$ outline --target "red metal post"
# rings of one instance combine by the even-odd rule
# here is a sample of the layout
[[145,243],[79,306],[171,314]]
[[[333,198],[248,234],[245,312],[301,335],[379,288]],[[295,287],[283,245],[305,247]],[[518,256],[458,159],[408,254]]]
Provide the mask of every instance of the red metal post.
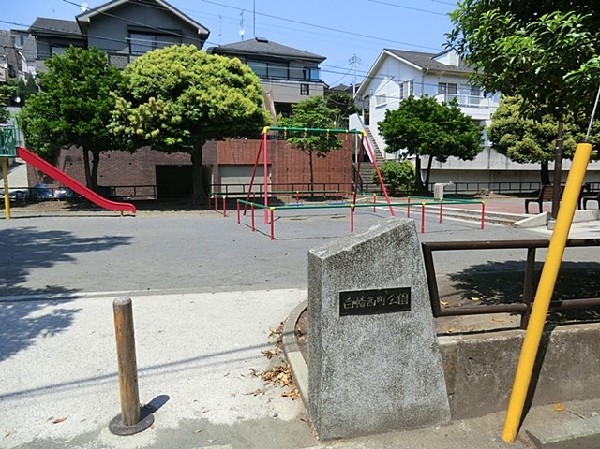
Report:
[[440,204],[439,217],[439,221],[440,225],[442,223],[443,211],[443,202],[441,199]]
[[267,224],[268,220],[268,210],[267,212],[268,204],[268,158],[267,133],[263,131],[262,139],[263,137],[263,146],[264,150],[263,161],[263,182],[264,204],[265,209],[264,212],[264,223]]
[[223,195],[222,200],[223,216],[226,217],[226,196],[224,196]]
[[350,209],[351,209],[350,218],[350,232],[353,233],[354,229],[354,215],[355,205],[353,204],[351,204]]
[[376,212],[376,203],[377,195],[375,194],[373,194],[373,212]]
[[251,229],[253,233],[255,230],[255,220],[254,207],[254,203],[252,203],[251,206]]
[[296,191],[296,202],[298,206],[300,204],[299,199],[299,191]]
[[485,201],[482,201],[482,206],[481,223],[481,229],[484,230],[485,224]]
[[237,218],[237,224],[239,225],[241,223],[240,218],[240,200],[238,199],[236,200]]
[[275,239],[274,230],[274,208],[270,208],[270,212],[271,228],[271,240],[273,240]]
[[411,198],[409,195],[408,197],[407,214],[407,218],[410,218],[411,214]]
[[395,212],[392,206],[385,184],[383,180],[381,172],[377,163],[375,155],[367,138],[364,132],[363,133],[362,143],[366,149],[370,157],[377,174],[380,184],[382,188],[382,192],[386,200],[390,210],[391,216],[395,216]]
[[425,233],[425,208],[426,204],[427,203],[423,202],[421,204],[422,207],[421,212],[421,233]]

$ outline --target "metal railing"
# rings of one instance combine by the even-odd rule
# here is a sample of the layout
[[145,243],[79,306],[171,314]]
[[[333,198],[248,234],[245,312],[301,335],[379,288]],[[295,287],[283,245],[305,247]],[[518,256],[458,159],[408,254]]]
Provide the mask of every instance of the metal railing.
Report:
[[[548,248],[549,240],[498,240],[496,241],[468,241],[422,242],[422,248],[424,257],[428,287],[432,310],[434,317],[501,313],[512,313],[521,314],[520,327],[525,330],[530,317],[534,291],[535,257],[537,248]],[[454,307],[442,308],[433,258],[433,252],[448,251],[504,250],[508,249],[526,249],[527,253],[523,284],[522,302],[518,303],[494,304],[465,307]],[[600,297],[593,297],[550,301],[550,311],[572,309],[584,309],[600,305]],[[566,248],[600,246],[600,239],[569,239],[566,244]]]

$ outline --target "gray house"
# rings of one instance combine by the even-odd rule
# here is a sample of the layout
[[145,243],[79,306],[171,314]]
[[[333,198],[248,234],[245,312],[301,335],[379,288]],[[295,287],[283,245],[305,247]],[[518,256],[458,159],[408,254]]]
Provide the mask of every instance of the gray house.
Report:
[[38,48],[38,62],[42,62],[53,55],[62,52],[70,45],[85,48],[94,47],[109,54],[110,62],[121,69],[138,56],[146,52],[176,44],[193,44],[201,49],[209,34],[209,30],[163,0],[149,0],[142,2],[130,0],[115,0],[84,12],[76,17],[76,22],[43,18],[38,18],[28,31],[37,38]]
[[325,84],[320,77],[320,69],[319,64],[324,61],[325,57],[309,52],[285,46],[261,37],[255,37],[250,39],[207,49],[207,52],[232,57],[237,57],[244,63],[251,67],[261,80],[266,109],[276,118],[280,114],[287,117],[291,112],[293,105],[311,96],[323,96]]

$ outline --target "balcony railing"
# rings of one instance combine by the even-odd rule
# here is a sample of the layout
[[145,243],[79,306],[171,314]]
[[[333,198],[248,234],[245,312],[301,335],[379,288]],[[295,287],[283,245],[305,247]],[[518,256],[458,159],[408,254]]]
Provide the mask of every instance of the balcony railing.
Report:
[[498,106],[497,102],[492,98],[486,97],[480,95],[476,95],[462,94],[459,93],[455,94],[439,94],[435,96],[436,100],[441,103],[443,102],[450,103],[453,99],[457,101],[459,106],[463,108],[493,109],[496,109]]

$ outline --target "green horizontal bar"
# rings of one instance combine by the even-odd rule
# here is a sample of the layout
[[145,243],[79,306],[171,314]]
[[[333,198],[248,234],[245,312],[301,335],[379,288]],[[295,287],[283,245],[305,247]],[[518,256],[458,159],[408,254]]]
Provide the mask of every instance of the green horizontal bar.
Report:
[[331,133],[342,134],[340,133],[349,134],[361,134],[363,132],[355,129],[349,130],[350,129],[330,128],[313,128],[291,127],[286,127],[273,126],[269,127],[265,127],[266,132],[271,131],[282,131],[286,132],[291,131],[296,131],[316,133]]

